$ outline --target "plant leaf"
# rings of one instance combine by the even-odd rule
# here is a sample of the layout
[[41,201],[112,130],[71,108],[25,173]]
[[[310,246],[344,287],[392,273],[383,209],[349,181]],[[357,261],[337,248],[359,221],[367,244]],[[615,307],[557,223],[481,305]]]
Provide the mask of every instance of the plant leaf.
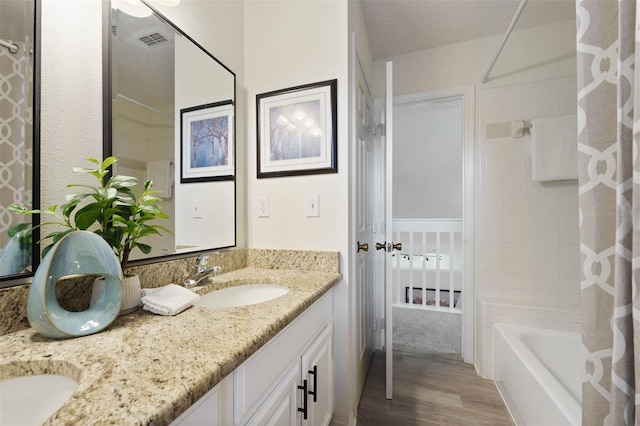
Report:
[[12,224],[9,228],[7,232],[9,237],[12,237],[24,230],[31,228],[32,225],[31,222],[24,222],[20,223]]
[[[112,156],[104,159],[104,160],[102,163],[102,169],[105,170],[117,161],[118,160],[114,157]],[[96,159],[96,164],[100,164],[97,161]]]
[[55,244],[50,244],[43,249],[41,254],[43,258],[45,257],[50,250],[54,245]]
[[86,230],[98,221],[100,214],[100,208],[95,206],[93,203],[84,207],[77,212],[75,216],[75,222],[77,227],[81,230]]
[[151,246],[146,244],[141,243],[137,243],[135,244],[144,254],[148,254],[151,252],[152,248]]

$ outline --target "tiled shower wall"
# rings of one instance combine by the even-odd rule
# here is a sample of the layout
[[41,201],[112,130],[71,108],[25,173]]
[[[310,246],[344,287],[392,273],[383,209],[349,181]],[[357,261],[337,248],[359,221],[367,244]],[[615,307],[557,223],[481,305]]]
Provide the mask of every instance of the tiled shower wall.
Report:
[[491,377],[491,340],[493,323],[499,322],[579,332],[579,314],[580,298],[579,270],[578,181],[532,182],[531,174],[530,135],[519,138],[511,138],[511,121],[570,114],[576,114],[576,78],[570,77],[525,84],[480,90],[478,98],[479,198],[477,252],[476,256],[478,308],[477,337],[477,364],[484,376]]

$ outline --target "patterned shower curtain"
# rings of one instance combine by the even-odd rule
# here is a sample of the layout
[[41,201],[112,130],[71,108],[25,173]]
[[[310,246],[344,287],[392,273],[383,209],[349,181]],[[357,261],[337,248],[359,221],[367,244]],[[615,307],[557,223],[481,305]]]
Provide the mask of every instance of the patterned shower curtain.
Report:
[[635,65],[639,49],[635,35],[640,19],[635,0],[608,1],[598,0],[578,0],[577,6],[578,91],[580,226],[582,261],[582,305],[583,341],[585,362],[583,374],[583,425],[617,425],[640,424],[640,411],[635,408],[640,398],[640,338],[640,293],[636,291],[640,276],[640,71]]
[[8,240],[7,230],[14,220],[24,220],[23,216],[16,218],[7,210],[7,206],[15,203],[27,206],[31,206],[32,196],[31,188],[32,164],[32,91],[33,61],[31,60],[30,43],[27,38],[26,42],[11,41],[20,47],[18,52],[12,54],[6,47],[0,47],[0,249],[5,246]]

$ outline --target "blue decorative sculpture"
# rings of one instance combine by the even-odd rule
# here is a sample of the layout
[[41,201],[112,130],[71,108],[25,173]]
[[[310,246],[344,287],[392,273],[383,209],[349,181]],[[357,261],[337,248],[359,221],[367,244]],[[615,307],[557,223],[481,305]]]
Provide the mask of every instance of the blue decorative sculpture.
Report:
[[[28,319],[32,327],[45,336],[55,338],[65,338],[82,336],[99,332],[109,325],[118,315],[122,302],[122,289],[123,273],[118,259],[109,245],[97,234],[86,231],[74,231],[62,238],[46,255],[35,274],[29,292],[27,304]],[[68,312],[58,304],[55,288],[57,281],[64,276],[86,274],[105,276],[105,290],[94,306],[83,312]]]
[[23,240],[26,234],[31,232],[31,228],[20,232],[19,232],[11,238],[0,254],[0,276],[19,274],[26,268],[31,265],[31,260],[30,247],[24,244]]

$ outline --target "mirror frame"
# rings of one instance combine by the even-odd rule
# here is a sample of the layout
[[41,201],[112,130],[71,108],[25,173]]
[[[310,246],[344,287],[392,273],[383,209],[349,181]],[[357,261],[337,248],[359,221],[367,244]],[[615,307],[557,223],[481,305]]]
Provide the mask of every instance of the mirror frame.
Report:
[[[33,92],[32,107],[33,111],[32,138],[32,209],[40,209],[41,188],[40,145],[41,85],[41,8],[42,0],[34,0],[34,25],[33,32],[34,36],[33,69]],[[40,215],[31,215],[32,227],[32,254],[31,271],[26,273],[0,276],[0,288],[29,283],[40,263],[40,247],[39,243],[40,237]]]
[[[111,0],[105,0],[103,4],[102,20],[103,24],[102,50],[103,54],[103,159],[113,155],[112,118],[112,59],[111,28],[112,24],[111,13]],[[177,253],[140,259],[133,259],[128,262],[129,267],[144,265],[197,256],[200,254],[237,247],[237,178],[236,174],[237,162],[235,154],[233,158],[234,174],[233,180],[234,184],[234,244],[232,245],[192,251],[184,253]],[[234,116],[233,123],[234,129],[233,136],[234,152],[236,152],[237,107],[237,77],[235,73],[206,49],[145,0],[140,1],[148,7],[178,33],[191,42],[204,53],[221,66],[233,76],[233,102]]]

